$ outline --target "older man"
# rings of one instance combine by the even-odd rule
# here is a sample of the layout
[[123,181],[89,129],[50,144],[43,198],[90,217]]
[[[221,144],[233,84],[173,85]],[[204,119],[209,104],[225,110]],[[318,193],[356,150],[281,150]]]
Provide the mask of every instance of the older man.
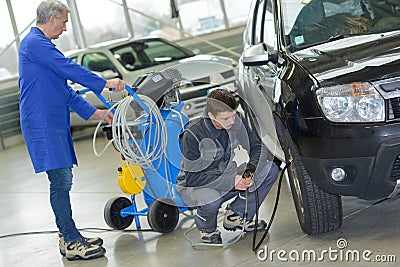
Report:
[[21,91],[20,102],[20,117],[22,133],[36,173],[46,172],[50,183],[50,202],[55,216],[60,238],[59,246],[61,254],[66,255],[68,260],[97,258],[105,255],[105,250],[102,246],[102,238],[86,238],[81,235],[75,225],[72,215],[69,192],[72,185],[72,166],[77,164],[70,128],[70,108],[86,120],[93,116],[111,123],[113,115],[104,110],[97,109],[72,90],[66,80],[70,80],[100,93],[105,87],[114,88],[118,91],[125,89],[125,82],[119,79],[105,80],[67,58],[59,51],[51,41],[58,38],[66,29],[69,11],[68,7],[59,1],[55,0],[48,0],[41,3],[37,9],[37,18],[36,25],[21,42],[19,53],[19,86]]

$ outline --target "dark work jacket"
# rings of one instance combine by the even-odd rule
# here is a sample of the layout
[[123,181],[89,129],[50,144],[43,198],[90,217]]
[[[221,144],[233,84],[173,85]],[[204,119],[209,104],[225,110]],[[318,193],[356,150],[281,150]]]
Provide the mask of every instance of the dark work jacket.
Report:
[[244,149],[247,153],[249,157],[248,162],[256,166],[258,165],[264,146],[242,117],[237,113],[234,125],[228,130],[217,130],[208,117],[204,117],[188,126],[181,136],[182,156],[181,170],[177,178],[177,183],[178,187],[208,187],[220,190],[232,190],[234,187],[235,177],[240,171],[234,158],[239,149]]

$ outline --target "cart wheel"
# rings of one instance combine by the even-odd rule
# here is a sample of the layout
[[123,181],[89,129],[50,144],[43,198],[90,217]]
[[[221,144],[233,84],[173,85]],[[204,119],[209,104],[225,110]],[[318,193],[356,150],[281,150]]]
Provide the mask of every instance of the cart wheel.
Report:
[[167,233],[172,232],[175,228],[178,222],[179,218],[179,210],[174,201],[166,198],[158,199],[153,201],[149,207],[147,216],[148,222],[152,229],[158,232],[163,233]]
[[116,229],[121,230],[126,228],[131,224],[133,220],[133,216],[122,217],[120,214],[120,211],[125,208],[131,205],[132,205],[132,203],[128,198],[122,197],[117,197],[110,199],[106,204],[104,208],[104,218],[108,226],[114,229]]

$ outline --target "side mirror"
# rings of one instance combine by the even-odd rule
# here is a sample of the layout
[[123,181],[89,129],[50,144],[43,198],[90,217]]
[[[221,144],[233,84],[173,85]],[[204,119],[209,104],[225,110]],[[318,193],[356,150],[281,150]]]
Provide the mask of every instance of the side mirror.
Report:
[[111,70],[106,70],[101,72],[101,77],[107,80],[110,79],[116,78],[120,76],[118,73]]
[[243,54],[242,60],[244,65],[247,66],[258,66],[266,64],[271,61],[272,62],[276,63],[277,59],[277,54],[275,50],[273,53],[269,53],[267,48],[265,44],[263,43],[259,43],[261,44],[254,45],[245,50]]

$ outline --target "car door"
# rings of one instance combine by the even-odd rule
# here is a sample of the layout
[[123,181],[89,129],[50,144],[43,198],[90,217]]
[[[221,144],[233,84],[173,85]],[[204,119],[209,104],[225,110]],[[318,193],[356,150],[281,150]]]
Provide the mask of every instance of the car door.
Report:
[[[275,103],[279,101],[280,89],[280,82],[277,78],[280,70],[274,63],[271,62],[260,66],[247,66],[239,65],[239,82],[242,89],[245,102],[251,104],[246,107],[248,116],[252,126],[269,149],[272,152],[280,159],[284,158],[276,133],[272,113],[274,111]],[[262,43],[268,51],[277,51],[277,39],[275,29],[275,18],[273,10],[273,4],[271,0],[258,0],[253,2],[250,14],[253,17],[248,22],[244,36],[244,46],[245,50],[254,46]]]

